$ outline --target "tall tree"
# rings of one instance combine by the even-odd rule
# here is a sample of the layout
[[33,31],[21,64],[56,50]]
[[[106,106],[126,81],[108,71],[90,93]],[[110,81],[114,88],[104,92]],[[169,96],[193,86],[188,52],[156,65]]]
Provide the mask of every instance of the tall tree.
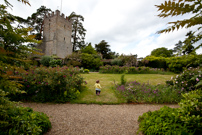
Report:
[[36,39],[39,40],[41,40],[43,36],[42,34],[43,32],[43,24],[44,26],[43,21],[46,14],[47,16],[47,14],[52,12],[52,10],[48,8],[44,7],[46,6],[41,6],[41,7],[37,9],[37,11],[27,18],[27,23],[29,27],[33,28],[34,29],[30,32],[34,35],[36,35]]
[[72,37],[73,51],[74,53],[77,49],[81,49],[85,46],[85,42],[84,39],[85,41],[86,30],[83,26],[82,22],[84,21],[84,17],[80,15],[78,15],[74,12],[72,12],[68,17],[69,20],[72,21]]
[[182,49],[183,43],[180,39],[176,45],[175,43],[175,46],[173,50],[174,54],[175,52],[177,56],[181,56],[182,50],[181,52]]
[[185,54],[189,54],[194,50],[194,46],[193,45],[195,37],[192,31],[191,31],[186,34],[187,38],[185,39],[183,43],[184,43],[183,50],[182,52],[185,56]]
[[171,50],[166,49],[168,48],[162,47],[160,48],[154,49],[151,53],[152,56],[161,57],[171,57],[173,53],[173,51]]
[[[193,37],[195,43],[202,39],[202,33],[201,29],[202,19],[202,0],[168,0],[166,1],[160,5],[155,5],[161,13],[158,16],[163,18],[171,16],[176,16],[183,15],[188,13],[192,13],[193,15],[192,17],[187,19],[174,21],[175,22],[171,22],[167,23],[172,25],[169,27],[160,31],[157,32],[159,33],[170,32],[175,30],[176,29],[178,30],[181,26],[181,28],[185,27],[186,28],[190,28],[194,26],[198,26],[198,28],[197,30],[193,32],[193,34],[197,34]],[[195,48],[197,49],[201,47],[202,45],[202,43],[201,43]]]
[[109,49],[110,45],[108,45],[108,43],[104,40],[102,40],[99,44],[95,44],[95,47],[96,51],[102,54],[103,59],[110,59],[110,54],[109,54],[111,51],[110,47]]

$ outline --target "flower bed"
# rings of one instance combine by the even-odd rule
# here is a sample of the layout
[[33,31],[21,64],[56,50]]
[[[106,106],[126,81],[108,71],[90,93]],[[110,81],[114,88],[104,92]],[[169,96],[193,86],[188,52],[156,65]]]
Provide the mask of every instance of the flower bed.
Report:
[[144,103],[177,103],[180,101],[181,97],[180,91],[176,90],[171,87],[168,87],[164,85],[158,85],[154,86],[149,84],[145,84],[145,83],[142,84],[136,81],[134,81],[132,82],[127,83],[124,85],[117,85],[116,87],[117,91],[123,95],[126,98],[127,102]]

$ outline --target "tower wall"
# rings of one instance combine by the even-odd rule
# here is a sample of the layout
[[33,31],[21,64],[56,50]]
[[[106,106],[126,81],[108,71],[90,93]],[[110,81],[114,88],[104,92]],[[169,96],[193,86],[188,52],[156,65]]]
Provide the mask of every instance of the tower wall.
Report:
[[72,54],[72,46],[71,39],[72,25],[70,21],[68,21],[68,17],[64,18],[64,14],[60,15],[60,11],[58,10],[56,10],[56,12],[48,15],[44,18],[44,22],[43,37],[43,42],[40,48],[41,50],[42,48],[42,52],[49,56],[54,55],[58,56],[60,58],[64,58],[69,55]]

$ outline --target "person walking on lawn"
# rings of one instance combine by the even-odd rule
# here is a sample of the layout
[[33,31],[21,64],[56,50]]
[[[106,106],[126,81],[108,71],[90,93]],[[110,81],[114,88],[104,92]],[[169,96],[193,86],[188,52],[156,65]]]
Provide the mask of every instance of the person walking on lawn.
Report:
[[100,95],[101,89],[102,88],[99,82],[99,80],[97,80],[94,86],[96,91],[96,95]]

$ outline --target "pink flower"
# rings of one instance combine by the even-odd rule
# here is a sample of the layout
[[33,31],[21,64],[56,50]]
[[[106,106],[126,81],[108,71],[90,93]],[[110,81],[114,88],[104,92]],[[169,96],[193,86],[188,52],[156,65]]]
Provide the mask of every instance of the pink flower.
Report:
[[198,77],[197,79],[196,77],[196,81],[199,81]]
[[37,82],[40,84],[41,84],[41,82]]
[[182,83],[184,83],[183,80]]
[[67,76],[64,75],[63,77],[65,78]]
[[29,85],[26,86],[29,87]]

